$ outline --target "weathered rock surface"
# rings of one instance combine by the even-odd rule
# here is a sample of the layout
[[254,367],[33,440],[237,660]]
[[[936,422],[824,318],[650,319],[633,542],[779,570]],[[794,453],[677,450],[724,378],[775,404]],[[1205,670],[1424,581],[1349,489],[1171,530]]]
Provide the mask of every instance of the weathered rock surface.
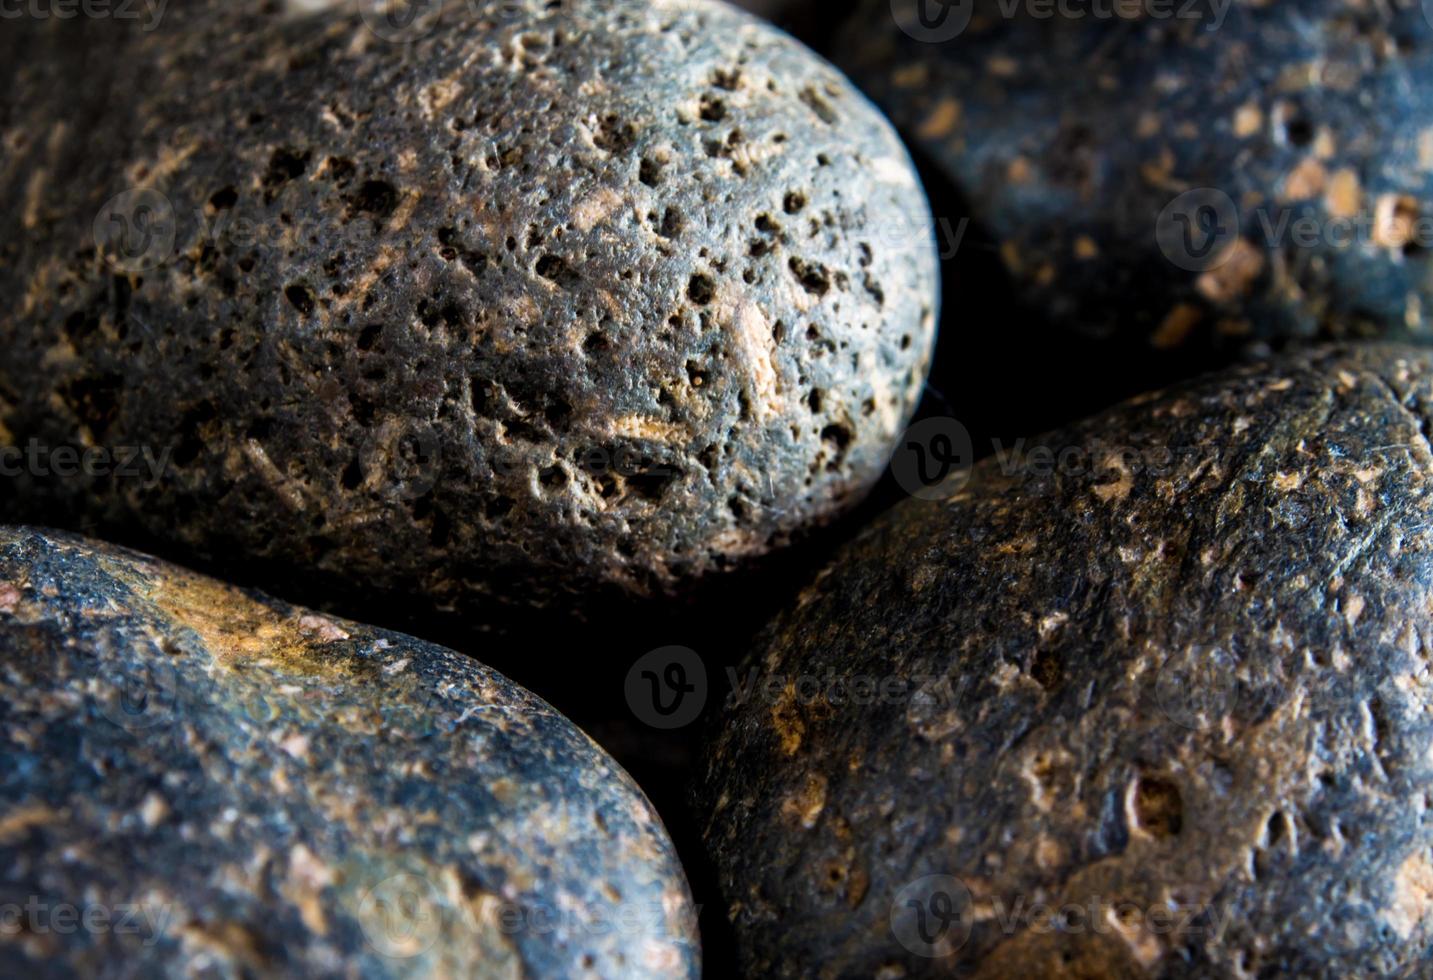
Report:
[[1433,456],[1426,435],[1433,412],[1433,355],[1400,346],[1316,349],[1151,395],[1041,439],[1049,451],[1069,450],[1052,473],[1040,452],[983,461],[947,501],[903,503],[850,545],[771,629],[711,750],[704,792],[708,831],[749,974],[762,976],[1323,977],[1423,975],[1433,946],[1432,723]]
[[6,488],[33,506],[26,517],[148,535],[205,561],[234,554],[265,564],[265,582],[298,585],[304,595],[393,596],[483,619],[499,607],[562,608],[576,599],[674,594],[702,577],[757,557],[844,510],[872,485],[920,392],[935,328],[935,256],[925,198],[891,127],[839,74],[784,35],[729,7],[700,0],[448,3],[437,23],[406,32],[343,8],[311,15],[252,2],[175,4],[154,31],[112,21],[32,24],[7,111],[0,193],[18,204],[1,218],[0,443],[148,448],[164,462],[158,479],[23,474]]
[[1429,261],[1433,239],[1433,130],[1423,126],[1433,108],[1433,28],[1417,0],[1374,4],[1339,0],[1287,3],[1233,1],[1032,4],[982,0],[950,5],[923,0],[865,0],[835,47],[837,61],[962,188],[974,219],[986,227],[1031,305],[1073,330],[1165,348],[1230,344],[1256,339],[1378,336],[1401,339],[1433,337],[1433,291]]
[[245,976],[693,977],[699,974],[695,920],[684,877],[662,826],[636,785],[588,738],[541,700],[472,660],[416,639],[310,613],[117,548],[58,533],[0,527],[0,871],[0,973],[9,976]]

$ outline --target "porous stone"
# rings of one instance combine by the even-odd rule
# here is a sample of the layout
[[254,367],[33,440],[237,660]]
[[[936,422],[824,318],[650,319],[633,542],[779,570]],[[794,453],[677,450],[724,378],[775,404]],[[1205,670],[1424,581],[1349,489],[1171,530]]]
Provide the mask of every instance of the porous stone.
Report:
[[1433,583],[1433,455],[1426,435],[1433,413],[1433,355],[1403,346],[1315,349],[1204,379],[1132,402],[981,463],[945,500],[904,502],[855,539],[766,633],[710,748],[702,796],[707,831],[749,975],[841,977],[1323,977],[1423,975],[1433,946],[1433,752],[1430,587]]
[[1418,0],[1374,4],[1339,0],[1287,4],[1241,0],[1036,4],[989,0],[950,4],[928,0],[864,0],[835,46],[835,58],[962,191],[974,220],[997,242],[1006,268],[1033,309],[1082,334],[1164,349],[1233,346],[1255,340],[1364,337],[1409,340],[1433,337],[1429,250],[1433,243],[1433,129],[1424,125],[1433,109],[1433,27]]
[[130,552],[66,534],[0,527],[0,934],[0,973],[9,976],[240,976],[697,977],[695,918],[682,871],[660,821],[634,783],[585,735],[545,703],[474,660],[409,637],[309,612]]
[[936,263],[926,201],[903,148],[882,116],[835,71],[786,36],[728,6],[699,0],[447,3],[438,20],[406,28],[338,6],[249,2],[176,4],[152,32],[114,21],[29,24],[28,53],[13,75],[0,192],[18,204],[0,219],[0,288],[13,299],[0,314],[0,434],[12,445],[149,446],[160,475],[52,477],[29,470],[5,485],[40,519],[147,537],[203,561],[239,555],[262,566],[264,584],[302,596],[393,597],[415,608],[457,611],[475,625],[502,612],[681,593],[698,579],[756,558],[843,511],[871,487],[922,388],[936,321]]

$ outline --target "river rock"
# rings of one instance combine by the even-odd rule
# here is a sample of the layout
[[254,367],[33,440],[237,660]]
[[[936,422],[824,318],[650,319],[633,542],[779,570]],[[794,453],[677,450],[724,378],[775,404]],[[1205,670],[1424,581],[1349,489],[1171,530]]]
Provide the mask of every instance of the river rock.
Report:
[[848,509],[873,485],[922,388],[937,318],[936,261],[928,207],[905,151],[884,119],[841,75],[788,37],[733,8],[704,0],[449,3],[405,25],[364,4],[176,3],[157,25],[112,21],[27,22],[24,63],[13,66],[0,191],[15,204],[0,221],[0,286],[13,300],[0,315],[0,442],[17,447],[142,448],[151,455],[123,477],[103,465],[62,477],[45,461],[6,481],[26,517],[123,534],[205,562],[240,556],[261,568],[253,579],[297,597],[392,598],[418,609],[458,611],[474,626],[501,612],[680,593],[697,580],[757,558]]
[[1317,349],[1199,380],[1131,403],[981,462],[941,499],[900,504],[850,544],[763,637],[711,747],[702,797],[707,829],[748,975],[832,977],[1324,977],[1420,975],[1433,951],[1433,678],[1428,669],[1433,640],[1433,481],[1433,355],[1403,346]]
[[5,526],[0,533],[0,973],[9,976],[250,976],[697,977],[699,973],[695,918],[682,871],[660,821],[634,782],[583,733],[541,700],[476,661],[414,638],[320,615],[117,548],[65,534]]
[[1375,4],[1322,0],[1294,5],[1237,0],[1029,3],[1001,1],[864,0],[836,47],[836,58],[966,195],[969,215],[996,241],[1007,270],[1033,309],[1080,333],[1164,349],[1232,346],[1258,340],[1359,337],[1425,339],[1432,336],[1433,129],[1421,125],[1433,109],[1433,27],[1417,0]]

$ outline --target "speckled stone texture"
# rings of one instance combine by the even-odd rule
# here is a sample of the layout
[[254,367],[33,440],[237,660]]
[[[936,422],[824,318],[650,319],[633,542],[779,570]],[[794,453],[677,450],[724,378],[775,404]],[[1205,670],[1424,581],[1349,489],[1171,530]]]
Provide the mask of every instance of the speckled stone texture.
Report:
[[[684,877],[660,822],[635,784],[579,730],[542,701],[477,662],[413,638],[319,615],[109,546],[58,533],[0,527],[0,872],[0,974],[8,976],[230,976],[697,977],[695,921]],[[75,909],[93,924],[104,911],[105,928],[75,929]]]
[[[914,9],[924,4],[930,24],[944,0],[865,0],[835,46],[836,58],[965,194],[971,214],[999,244],[1005,265],[1034,309],[1083,334],[1164,348],[1230,346],[1256,339],[1368,337],[1433,338],[1433,212],[1433,28],[1417,0],[1310,0],[1294,3],[1206,0],[1052,3],[966,0],[926,34]],[[1155,237],[1160,215],[1185,192],[1202,190],[1176,204],[1160,234],[1180,259],[1172,263]],[[922,36],[950,38],[937,44],[914,40],[896,24],[893,8]],[[1180,212],[1192,222],[1186,244]]]
[[[987,459],[947,501],[903,503],[854,541],[771,628],[752,663],[756,691],[730,711],[711,749],[703,799],[712,847],[750,975],[800,977],[1424,977],[1433,937],[1433,745],[1429,587],[1433,587],[1433,457],[1426,434],[1433,414],[1433,355],[1398,346],[1315,350],[1201,380],[1129,403],[1040,440],[1053,451],[1076,446],[1054,473],[1028,444],[1015,462]],[[961,885],[929,890],[925,875],[952,875]],[[873,697],[860,682],[894,685]]]
[[[876,480],[923,384],[937,316],[936,262],[925,196],[891,127],[839,74],[783,34],[732,8],[700,0],[454,3],[412,44],[383,41],[349,6],[307,17],[275,4],[175,2],[155,32],[110,22],[32,23],[4,134],[0,263],[0,442],[150,447],[172,451],[158,481],[23,476],[6,484],[31,518],[148,536],[198,560],[240,556],[265,566],[259,581],[298,596],[392,597],[466,614],[474,626],[501,612],[676,593],[709,574],[755,559],[855,503]],[[128,189],[163,194],[177,232],[170,252],[153,196],[106,203]]]

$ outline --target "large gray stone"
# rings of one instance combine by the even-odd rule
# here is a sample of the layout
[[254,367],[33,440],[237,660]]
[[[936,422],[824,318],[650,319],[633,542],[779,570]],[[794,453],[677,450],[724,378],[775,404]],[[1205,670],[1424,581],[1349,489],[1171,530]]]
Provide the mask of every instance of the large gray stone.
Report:
[[756,558],[841,513],[871,488],[921,391],[936,323],[936,265],[927,206],[904,150],[885,121],[839,74],[789,38],[731,7],[702,0],[447,3],[439,19],[404,30],[346,6],[319,12],[251,1],[174,4],[156,30],[114,21],[54,21],[17,27],[0,194],[16,204],[1,217],[0,443],[147,448],[163,462],[157,480],[25,473],[5,485],[29,517],[162,540],[177,554],[261,563],[265,583],[311,597],[387,597],[421,610],[457,610],[476,626],[501,612],[681,593],[697,580]]
[[0,527],[0,950],[0,975],[90,977],[221,976],[697,977],[700,972],[694,913],[682,869],[658,817],[629,777],[577,728],[541,700],[475,661],[417,639],[319,615],[116,548],[60,533]]

